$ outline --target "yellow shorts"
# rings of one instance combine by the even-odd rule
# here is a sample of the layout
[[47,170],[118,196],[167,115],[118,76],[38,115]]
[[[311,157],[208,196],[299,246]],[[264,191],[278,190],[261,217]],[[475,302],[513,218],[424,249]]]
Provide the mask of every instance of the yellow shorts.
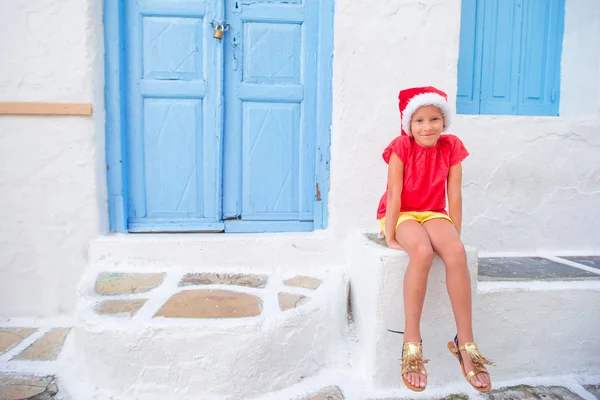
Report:
[[[399,216],[396,225],[396,229],[399,225],[399,224],[407,220],[414,220],[422,224],[430,220],[439,218],[449,220],[452,224],[453,222],[449,216],[445,214],[437,212],[426,211],[424,212],[402,212]],[[385,217],[380,219],[381,232],[384,233],[385,231]]]

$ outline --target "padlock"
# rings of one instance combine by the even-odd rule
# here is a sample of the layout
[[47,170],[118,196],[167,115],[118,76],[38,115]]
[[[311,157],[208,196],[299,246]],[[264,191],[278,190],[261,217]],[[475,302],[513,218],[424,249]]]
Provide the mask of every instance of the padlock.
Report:
[[217,39],[222,39],[224,35],[224,28],[222,24],[219,24],[215,27],[213,37]]

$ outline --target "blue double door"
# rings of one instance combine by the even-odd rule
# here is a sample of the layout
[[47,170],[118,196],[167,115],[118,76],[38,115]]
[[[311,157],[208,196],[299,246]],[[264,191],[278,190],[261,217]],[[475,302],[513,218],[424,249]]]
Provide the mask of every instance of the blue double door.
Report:
[[[317,107],[317,82],[319,19],[318,0],[257,1],[213,0],[132,0],[126,2],[125,16],[126,106],[128,214],[127,227],[130,232],[216,231],[247,232],[276,231],[306,231],[315,229],[315,204],[320,201],[316,177]],[[213,38],[214,28],[221,22],[226,28],[223,39]]]

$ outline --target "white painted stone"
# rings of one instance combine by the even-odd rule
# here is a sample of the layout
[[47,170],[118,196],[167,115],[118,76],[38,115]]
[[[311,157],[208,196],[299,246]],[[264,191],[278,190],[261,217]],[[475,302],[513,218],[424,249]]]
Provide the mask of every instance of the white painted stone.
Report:
[[[403,291],[402,285],[404,273],[408,264],[408,255],[402,251],[393,250],[372,241],[360,233],[348,241],[348,268],[351,287],[353,312],[360,349],[358,357],[362,373],[372,387],[395,388],[403,387],[399,374],[399,370],[403,339],[401,334],[389,332],[388,328],[395,331],[404,331]],[[436,362],[426,365],[436,382],[441,374],[452,372],[455,368],[443,369],[438,367],[438,358],[446,358],[444,353],[445,341],[451,340],[456,332],[449,300],[446,290],[444,265],[436,255],[429,277],[427,292],[421,325],[425,358],[435,358]],[[473,293],[475,291],[477,275],[477,259],[475,249],[467,247],[467,256]]]
[[[477,284],[477,263],[475,250],[467,247],[467,255],[473,291],[473,315],[475,339],[484,355],[499,366],[489,368],[494,380],[507,380],[535,376],[567,375],[581,373],[600,374],[600,362],[590,354],[600,354],[600,343],[595,339],[600,328],[600,318],[594,317],[596,304],[600,301],[600,282],[530,282],[525,286],[512,282],[485,282]],[[387,329],[403,331],[402,278],[409,259],[404,252],[387,249],[370,241],[361,233],[348,242],[349,271],[354,317],[358,341],[353,358],[361,376],[365,377],[370,390],[403,388],[399,372],[403,338],[401,334],[389,333]],[[428,387],[436,388],[463,381],[458,362],[447,350],[446,343],[454,338],[456,330],[446,288],[442,261],[436,258],[430,274],[421,327],[425,357],[432,361],[426,365],[429,374]]]
[[232,399],[248,398],[292,385],[327,368],[341,367],[336,356],[342,346],[347,294],[347,285],[339,271],[314,275],[323,281],[323,285],[311,293],[311,301],[282,313],[278,306],[277,293],[290,287],[283,286],[283,279],[298,274],[298,270],[291,270],[284,275],[271,274],[265,289],[259,289],[227,286],[228,290],[249,293],[261,298],[263,309],[259,317],[222,320],[152,318],[156,311],[173,292],[186,289],[177,286],[181,276],[189,271],[171,270],[160,287],[153,291],[150,299],[132,320],[124,320],[96,314],[92,309],[98,296],[93,293],[93,278],[85,278],[80,288],[81,296],[73,332],[73,343],[66,356],[71,369],[63,377],[68,388],[77,393],[87,393],[88,397],[123,399],[196,399],[201,392],[205,398]]
[[600,328],[600,320],[597,316],[597,304],[600,304],[600,282],[595,282],[593,289],[570,289],[554,288],[550,290],[536,291],[525,289],[512,289],[491,293],[480,293],[475,297],[474,320],[477,337],[486,353],[498,366],[492,370],[499,380],[517,379],[533,376],[600,374],[600,359],[594,355],[600,354],[600,343],[597,339],[597,333]]
[[242,234],[229,235],[223,234],[176,234],[114,235],[102,237],[92,241],[89,251],[89,261],[91,265],[98,268],[131,267],[143,265],[145,270],[150,264],[160,268],[178,266],[208,270],[215,267],[243,267],[242,272],[249,272],[258,269],[284,269],[297,266],[312,266],[341,264],[344,260],[341,243],[338,238],[333,237],[329,231],[317,231],[308,233]]

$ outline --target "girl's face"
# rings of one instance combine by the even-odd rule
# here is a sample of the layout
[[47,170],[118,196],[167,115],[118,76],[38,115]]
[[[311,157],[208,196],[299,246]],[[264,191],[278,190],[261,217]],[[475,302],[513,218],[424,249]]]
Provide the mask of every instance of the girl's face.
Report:
[[432,105],[420,107],[413,115],[411,121],[411,132],[416,142],[423,147],[431,147],[435,145],[444,129],[444,120],[443,115],[438,107]]

